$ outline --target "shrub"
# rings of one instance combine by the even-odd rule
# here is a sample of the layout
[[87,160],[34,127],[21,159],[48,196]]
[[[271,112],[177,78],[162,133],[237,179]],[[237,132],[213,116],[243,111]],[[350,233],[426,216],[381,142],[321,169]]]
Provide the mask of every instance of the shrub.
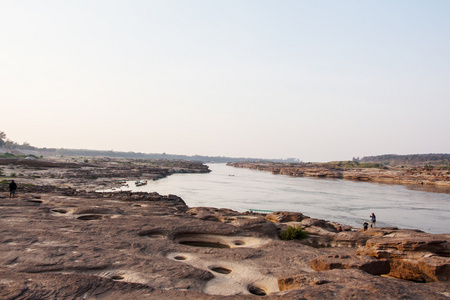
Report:
[[286,240],[301,239],[306,238],[308,234],[309,233],[300,226],[298,227],[288,226],[288,227],[282,230],[279,235],[282,240]]

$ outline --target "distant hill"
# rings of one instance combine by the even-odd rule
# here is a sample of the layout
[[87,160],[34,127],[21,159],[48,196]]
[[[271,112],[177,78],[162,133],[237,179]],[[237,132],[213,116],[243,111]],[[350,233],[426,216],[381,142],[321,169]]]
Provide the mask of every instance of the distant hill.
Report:
[[362,163],[377,163],[385,165],[396,166],[423,166],[427,165],[440,166],[450,166],[450,154],[413,154],[407,155],[385,154],[387,155],[371,156],[364,157],[359,161]]

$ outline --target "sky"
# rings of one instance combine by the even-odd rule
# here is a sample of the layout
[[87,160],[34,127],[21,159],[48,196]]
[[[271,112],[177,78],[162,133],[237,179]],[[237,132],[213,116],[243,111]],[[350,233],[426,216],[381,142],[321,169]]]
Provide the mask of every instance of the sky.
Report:
[[354,157],[390,154],[450,153],[450,1],[380,0],[319,0],[315,1],[261,0],[104,0],[46,0],[42,1],[0,0],[0,129],[13,141],[39,147],[88,149],[195,155],[265,158],[297,158],[303,161],[350,160]]

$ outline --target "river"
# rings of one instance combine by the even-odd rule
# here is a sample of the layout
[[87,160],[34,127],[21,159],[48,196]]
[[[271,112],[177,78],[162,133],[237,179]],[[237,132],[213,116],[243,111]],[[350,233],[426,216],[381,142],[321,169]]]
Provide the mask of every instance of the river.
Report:
[[157,192],[164,195],[169,194],[179,195],[191,207],[204,206],[222,208],[229,208],[241,212],[253,209],[277,211],[279,210],[300,212],[308,216],[337,222],[361,228],[364,221],[369,222],[369,215],[373,212],[377,217],[377,226],[392,226],[403,228],[419,229],[431,233],[450,233],[449,227],[450,221],[450,194],[428,192],[409,189],[405,186],[360,182],[336,179],[319,179],[303,177],[292,177],[284,175],[277,175],[267,172],[231,167],[224,164],[209,164],[212,173],[202,174],[175,174],[156,181],[149,181],[147,186],[136,187],[133,182],[129,182],[130,188],[122,188],[122,190]]

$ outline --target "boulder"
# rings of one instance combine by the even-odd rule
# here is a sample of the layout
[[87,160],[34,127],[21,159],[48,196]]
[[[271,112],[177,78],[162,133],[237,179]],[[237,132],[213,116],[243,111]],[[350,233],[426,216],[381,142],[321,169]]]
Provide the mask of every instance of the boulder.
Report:
[[314,270],[318,271],[322,271],[336,269],[357,269],[362,270],[370,274],[374,275],[389,274],[390,268],[389,261],[385,260],[379,260],[375,258],[366,256],[346,255],[323,255],[311,260],[311,266]]
[[374,276],[363,271],[354,269],[336,269],[332,270],[312,273],[300,273],[296,275],[278,278],[278,286],[283,295],[280,299],[434,299],[447,299],[450,295],[448,291],[448,284],[444,283],[436,284],[422,284],[401,280],[393,280],[392,278],[381,276]]
[[390,276],[407,280],[421,282],[450,281],[450,258],[434,256],[426,257],[420,259],[394,259],[390,261]]
[[198,207],[190,209],[187,213],[201,220],[213,221],[225,223],[241,229],[254,232],[257,236],[264,237],[262,236],[276,238],[278,235],[278,230],[274,223],[272,223],[267,220],[262,216],[258,215],[243,215],[237,212],[230,209],[220,209],[209,207]]
[[328,221],[320,219],[310,218],[308,218],[301,221],[301,223],[302,227],[306,228],[315,226],[326,230],[332,232],[336,232],[338,231],[334,225],[333,225]]
[[445,239],[446,235],[435,235],[418,232],[410,232],[409,235],[403,234],[396,235],[392,233],[383,237],[374,238],[368,240],[365,246],[357,249],[356,254],[370,256],[380,259],[381,258],[388,259],[390,263],[390,271],[389,275],[398,278],[421,282],[444,281],[450,281],[450,265],[449,242]]
[[358,249],[358,253],[361,254],[373,256],[379,258],[401,258],[407,256],[415,256],[415,252],[427,252],[443,256],[450,256],[450,251],[449,244],[446,239],[442,238],[438,235],[424,234],[418,235],[411,235],[407,237],[389,237],[389,236],[378,238],[369,239],[363,249]]
[[301,214],[303,213],[293,212],[278,211],[267,215],[265,218],[271,222],[277,223],[294,222],[300,222],[305,219],[310,218]]

